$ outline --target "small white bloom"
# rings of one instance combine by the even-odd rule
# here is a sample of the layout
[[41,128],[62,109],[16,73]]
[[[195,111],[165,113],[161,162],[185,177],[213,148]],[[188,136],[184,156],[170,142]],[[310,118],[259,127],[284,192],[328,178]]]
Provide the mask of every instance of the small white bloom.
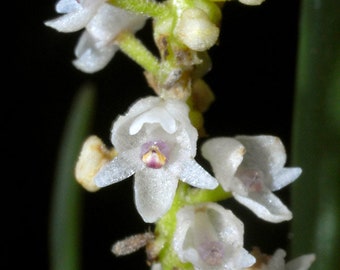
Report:
[[206,203],[194,206],[185,206],[177,212],[177,225],[173,240],[173,248],[182,262],[191,262],[196,270],[221,270],[240,269],[251,266],[255,263],[255,258],[243,248],[243,241],[244,227],[242,222],[229,210],[224,209],[221,205],[214,203]]
[[145,24],[147,17],[143,15],[129,12],[106,3],[106,0],[60,0],[56,7],[58,13],[66,13],[58,18],[46,22],[44,24],[62,32],[73,32],[85,28],[81,36],[75,49],[76,60],[72,62],[78,69],[84,72],[91,73],[98,71],[105,67],[115,54],[119,48],[115,41],[116,37],[123,31],[129,31],[134,33],[142,28]]
[[185,102],[178,100],[164,100],[158,97],[147,97],[136,102],[125,115],[119,117],[114,123],[111,133],[111,141],[118,153],[117,157],[110,162],[104,165],[95,177],[95,182],[100,188],[115,183],[134,175],[135,179],[134,186],[136,207],[145,222],[154,222],[167,212],[171,206],[179,180],[183,181],[198,188],[213,189],[218,185],[217,181],[194,160],[196,153],[197,131],[192,125],[188,116],[188,107]]
[[315,254],[308,254],[300,256],[294,259],[289,261],[286,264],[285,260],[286,252],[282,249],[277,249],[266,264],[262,264],[260,268],[258,269],[263,270],[308,270],[312,264],[315,260]]
[[104,3],[98,9],[96,13],[86,26],[86,29],[80,38],[77,46],[75,50],[75,54],[77,59],[72,62],[78,69],[84,72],[91,73],[98,71],[105,67],[119,49],[118,45],[115,42],[115,38],[123,31],[129,31],[134,33],[142,28],[145,24],[147,17],[139,14],[132,13],[108,4]]
[[284,168],[286,157],[284,146],[279,138],[272,136],[260,135],[262,136],[238,136],[234,138],[227,138],[223,137],[207,140],[202,146],[202,155],[210,162],[216,177],[224,190],[231,191],[235,199],[253,211],[258,217],[271,222],[281,222],[292,218],[291,212],[272,191],[276,191],[284,187],[294,181],[302,172],[301,168],[296,167],[292,168]]

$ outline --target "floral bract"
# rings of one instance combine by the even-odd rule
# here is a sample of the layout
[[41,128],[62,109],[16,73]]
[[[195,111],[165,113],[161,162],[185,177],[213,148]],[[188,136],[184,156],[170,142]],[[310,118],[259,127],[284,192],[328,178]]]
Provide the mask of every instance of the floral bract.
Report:
[[118,153],[117,157],[103,167],[95,177],[95,182],[100,188],[123,180],[134,174],[135,180],[134,186],[136,207],[145,222],[153,222],[160,218],[170,207],[176,191],[178,180],[183,181],[195,187],[207,189],[214,189],[217,185],[217,181],[194,160],[196,153],[197,130],[192,126],[188,117],[188,107],[184,102],[176,100],[166,100],[156,97],[147,97],[136,102],[125,115],[121,116],[114,122],[111,139],[113,145]]
[[205,142],[202,147],[202,154],[211,164],[216,177],[223,188],[224,189],[233,193],[235,199],[252,210],[255,214],[261,218],[271,222],[280,222],[292,219],[292,214],[290,211],[272,191],[278,190],[293,182],[302,172],[301,168],[283,168],[286,161],[286,155],[285,150],[279,138],[272,136],[261,135],[263,136],[238,136],[234,138],[227,138],[223,137],[210,139]]

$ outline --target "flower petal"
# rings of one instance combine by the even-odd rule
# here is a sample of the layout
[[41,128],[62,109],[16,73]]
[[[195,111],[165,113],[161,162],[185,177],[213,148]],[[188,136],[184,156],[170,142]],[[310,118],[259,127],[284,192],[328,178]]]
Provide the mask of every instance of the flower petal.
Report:
[[175,119],[163,108],[161,107],[155,107],[135,118],[135,119],[131,125],[129,131],[129,135],[133,135],[137,134],[145,123],[156,123],[160,124],[165,131],[171,134],[175,132],[177,127]]
[[141,216],[145,222],[152,223],[156,221],[166,213],[170,209],[176,190],[178,182],[178,179],[172,175],[166,172],[163,168],[159,169],[152,169],[146,168],[142,170],[135,173],[135,179],[134,187],[135,195],[135,203],[138,211]]
[[[182,135],[180,135],[183,142],[186,146],[186,147],[190,146],[192,156],[196,156],[196,146],[198,135],[197,129],[193,126],[188,116],[189,114],[189,109],[188,105],[184,102],[177,100],[171,100],[171,99],[166,102],[165,107],[168,112],[171,112],[171,115],[181,124],[183,131]],[[184,138],[184,131],[186,135]]]
[[287,263],[286,266],[285,270],[305,270],[309,269],[312,264],[315,260],[316,257],[315,254],[305,254],[307,255],[303,255],[292,260]]
[[231,182],[238,167],[241,164],[245,150],[242,144],[233,138],[220,137],[216,138],[210,139],[203,143],[201,149],[203,157],[207,159],[210,163],[214,172],[215,176],[225,191],[230,191]]
[[191,185],[198,188],[207,189],[215,189],[218,185],[218,183],[216,179],[212,176],[202,167],[193,159],[190,159],[185,161],[180,165],[182,165],[182,169],[179,176],[182,181]]
[[142,15],[126,11],[126,10],[118,8],[110,4],[105,3],[100,6],[96,14],[86,26],[86,30],[98,41],[97,46],[104,46],[113,41],[116,37],[122,30],[127,31],[135,32],[143,27],[145,24],[147,17]]
[[246,150],[246,154],[244,158],[244,167],[257,167],[264,172],[269,174],[273,176],[282,169],[285,164],[286,160],[286,153],[283,145],[281,141],[278,137],[266,135],[261,135],[257,136],[236,136],[235,138],[243,144]]
[[302,169],[298,167],[294,168],[283,168],[276,174],[274,179],[273,180],[273,181],[269,187],[272,191],[276,191],[279,190],[284,187],[296,180],[300,175],[302,173]]
[[140,99],[130,106],[128,112],[124,115],[119,116],[114,122],[111,132],[111,141],[117,150],[119,152],[123,151],[128,148],[132,147],[136,147],[141,145],[141,143],[146,143],[141,141],[141,137],[145,137],[147,135],[143,134],[139,135],[138,133],[133,136],[126,136],[129,134],[129,130],[131,125],[135,120],[135,118],[153,108],[159,106],[161,98],[154,96],[150,96],[148,97]]
[[98,71],[104,68],[113,57],[116,52],[119,49],[117,45],[106,46],[99,49],[95,47],[94,41],[87,31],[85,31],[80,38],[78,43],[75,49],[75,53],[78,58],[73,61],[73,65],[83,72],[89,73],[93,73]]
[[116,183],[129,177],[134,174],[138,170],[140,170],[143,166],[143,162],[134,162],[136,159],[130,157],[136,155],[139,149],[133,149],[133,150],[121,153],[115,158],[111,161],[105,164],[95,176],[94,179],[95,182],[98,187],[104,187]]
[[78,11],[83,8],[79,1],[75,0],[59,0],[56,5],[56,11],[59,13],[66,14],[64,13],[69,13],[73,12]]
[[292,214],[290,210],[283,204],[279,198],[269,191],[265,191],[261,192],[249,192],[248,197],[233,193],[235,199],[239,202],[247,207],[252,211],[259,217],[265,220],[270,222],[277,223],[284,221],[290,220],[292,218]]
[[[57,18],[45,22],[45,25],[53,28],[61,32],[74,32],[79,30],[85,27],[97,11],[98,7],[105,1],[103,0],[95,0],[90,2],[86,7],[80,9],[76,9],[76,11],[68,13]],[[66,11],[65,7],[61,8],[59,7],[61,10]]]
[[268,260],[267,268],[265,269],[277,270],[281,270],[286,269],[285,267],[285,263],[286,251],[282,249],[277,249],[271,257],[269,261]]

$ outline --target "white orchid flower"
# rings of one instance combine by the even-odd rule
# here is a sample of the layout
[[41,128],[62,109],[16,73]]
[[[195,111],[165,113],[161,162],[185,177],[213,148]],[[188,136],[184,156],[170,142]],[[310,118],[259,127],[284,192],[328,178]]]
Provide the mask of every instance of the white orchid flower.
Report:
[[145,24],[147,17],[143,15],[132,13],[105,3],[101,5],[96,14],[87,25],[85,31],[80,38],[77,46],[75,50],[75,54],[77,59],[72,62],[78,69],[84,72],[91,73],[98,71],[105,67],[119,49],[119,47],[115,42],[116,37],[123,31],[129,31],[134,33],[141,29]]
[[193,265],[195,270],[221,270],[240,269],[251,266],[255,263],[255,258],[243,248],[243,244],[244,224],[229,210],[225,209],[220,205],[216,203],[206,203],[193,206],[185,206],[177,212],[177,224],[173,240],[173,247],[179,258],[183,262],[189,262]]
[[74,66],[80,70],[87,73],[94,73],[104,68],[118,51],[119,47],[115,42],[116,37],[123,31],[128,31],[135,33],[143,27],[148,17],[121,9],[105,2],[107,0],[85,0],[81,1],[73,0],[60,0],[56,7],[58,13],[66,13],[58,18],[46,22],[44,24],[62,32],[73,32],[85,28],[81,36],[75,49],[75,54],[77,58],[73,61]]
[[179,180],[198,188],[213,189],[217,187],[218,182],[194,160],[196,153],[197,131],[191,124],[188,115],[189,109],[185,102],[178,100],[164,100],[158,97],[147,97],[136,102],[125,115],[119,117],[114,123],[111,133],[111,141],[119,155],[111,161],[103,166],[94,179],[97,186],[102,187],[113,184],[134,175],[134,187],[136,208],[145,222],[154,222],[166,213],[171,206]]
[[208,140],[202,145],[202,155],[210,162],[216,178],[224,190],[231,191],[236,200],[250,209],[259,217],[267,221],[276,223],[292,219],[292,213],[272,191],[276,191],[284,187],[294,181],[302,172],[301,168],[296,167],[292,168],[285,168],[286,156],[285,150],[281,141],[278,137],[272,136],[261,135],[259,136],[238,136],[234,138],[219,137]]

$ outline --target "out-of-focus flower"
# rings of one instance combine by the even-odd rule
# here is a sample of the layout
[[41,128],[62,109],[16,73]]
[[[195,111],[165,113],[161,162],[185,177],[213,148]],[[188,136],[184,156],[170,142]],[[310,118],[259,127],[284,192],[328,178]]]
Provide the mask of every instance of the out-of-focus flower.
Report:
[[280,222],[292,219],[292,213],[272,191],[276,191],[284,187],[294,181],[302,172],[301,168],[296,167],[292,168],[285,168],[286,156],[285,150],[281,141],[278,137],[272,136],[261,135],[259,136],[238,136],[234,138],[219,137],[208,140],[202,145],[202,155],[210,162],[216,178],[224,190],[231,191],[235,199],[253,211],[258,217],[271,222]]
[[136,207],[145,222],[154,222],[166,213],[171,206],[179,180],[198,188],[211,189],[217,188],[218,182],[194,160],[196,153],[197,131],[190,122],[188,115],[188,106],[184,101],[176,100],[164,100],[158,97],[147,97],[136,102],[125,115],[119,117],[114,123],[111,133],[111,141],[118,153],[117,157],[110,162],[104,165],[95,177],[95,183],[101,187],[116,183],[133,175],[135,176],[134,186]]
[[221,205],[214,203],[206,203],[193,206],[185,206],[177,212],[177,225],[173,240],[173,247],[181,261],[193,264],[194,268],[198,270],[219,270],[240,269],[251,266],[255,263],[255,258],[243,248],[243,240],[244,228],[243,224],[230,210],[224,209]]
[[253,5],[253,6],[257,5],[261,5],[265,0],[237,0],[241,3],[247,5]]
[[[285,260],[286,255],[286,251],[282,249],[277,249],[272,256],[266,255],[261,253],[256,250],[255,255],[257,260],[256,264],[251,267],[247,268],[247,270],[308,270],[312,264],[315,260],[315,254],[306,254],[298,257],[287,262]],[[264,260],[258,257],[266,258]]]
[[162,267],[160,263],[154,263],[153,265],[152,263],[151,270],[162,270]]
[[116,39],[119,34],[124,31],[128,31],[134,33],[142,28],[145,24],[147,17],[143,15],[129,12],[106,3],[105,0],[85,0],[79,2],[75,0],[60,0],[57,5],[57,11],[60,13],[67,13],[57,18],[46,22],[44,24],[62,32],[73,32],[85,28],[85,30],[82,34],[75,49],[75,54],[77,59],[72,62],[78,69],[84,72],[91,73],[96,72],[104,68],[113,57],[119,48],[116,43]]

